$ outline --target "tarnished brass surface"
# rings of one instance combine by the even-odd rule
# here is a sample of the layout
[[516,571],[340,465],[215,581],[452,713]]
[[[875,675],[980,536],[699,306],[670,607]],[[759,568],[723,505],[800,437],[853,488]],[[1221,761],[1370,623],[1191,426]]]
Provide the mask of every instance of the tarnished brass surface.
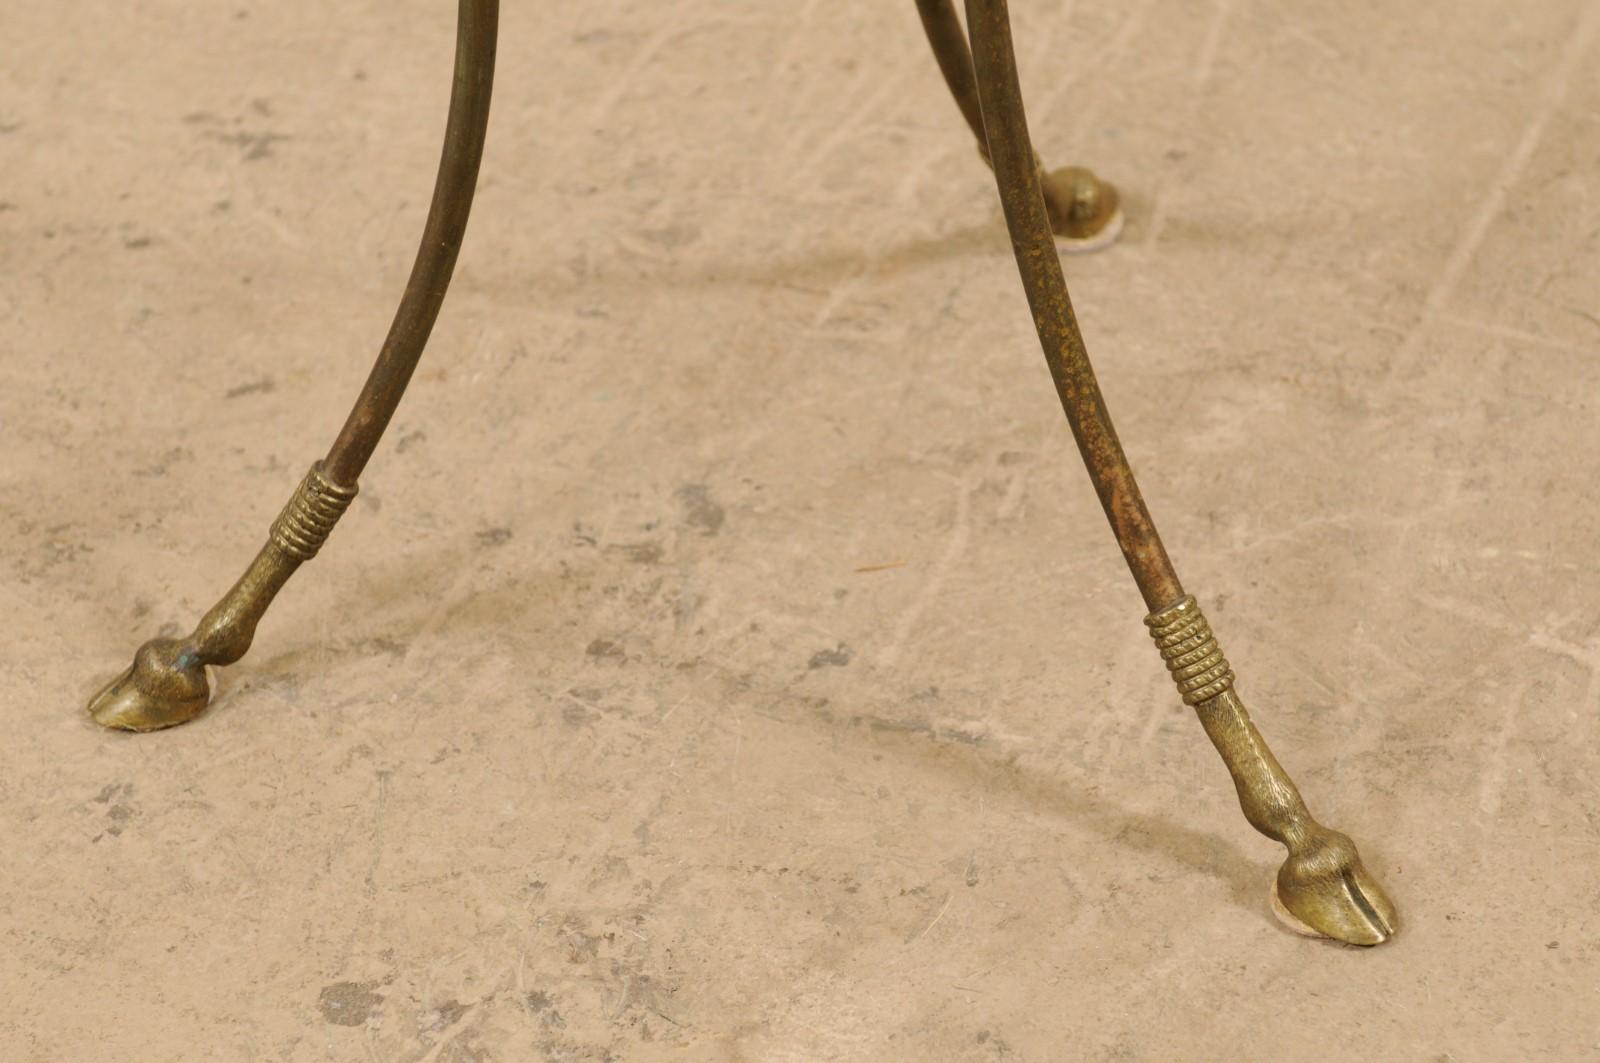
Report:
[[[1067,167],[1050,172],[1036,154],[1034,160],[1051,228],[1062,239],[1064,251],[1092,251],[1111,245],[1120,234],[1123,222],[1117,189],[1083,167]],[[978,151],[986,163],[992,166],[969,44],[952,0],[917,0],[919,15],[941,71],[957,105],[977,141]]]
[[[1397,925],[1393,906],[1362,865],[1349,838],[1316,824],[1291,780],[1271,754],[1233,689],[1234,676],[1195,600],[1186,595],[1157,532],[1110,419],[1071,306],[1026,125],[1005,0],[965,0],[981,120],[1022,280],[1046,359],[1080,451],[1115,536],[1151,614],[1146,622],[1186,702],[1192,705],[1234,779],[1246,818],[1258,831],[1285,844],[1290,854],[1276,878],[1276,899],[1291,916],[1317,932],[1352,944],[1373,945],[1390,938]],[[1083,211],[1101,210],[1089,179],[1077,178]]]
[[356,492],[356,482],[393,415],[424,348],[450,281],[472,204],[484,144],[493,79],[498,25],[498,0],[459,0],[454,76],[441,160],[421,245],[390,330],[367,381],[344,426],[324,460],[313,467],[272,526],[269,539],[236,584],[185,639],[156,638],[142,645],[132,665],[91,700],[88,711],[95,721],[108,727],[141,732],[185,723],[203,711],[211,696],[205,668],[235,663],[248,651],[257,625],[273,599],[300,564],[313,558]]
[[440,163],[420,245],[402,297],[372,370],[324,462],[330,476],[343,483],[357,481],[397,408],[426,345],[451,280],[473,203],[484,146],[494,77],[498,34],[499,0],[458,0],[457,38],[451,98]]
[[1182,598],[1184,592],[1144,502],[1105,405],[1074,314],[1045,206],[1018,85],[1005,3],[968,1],[967,7],[974,62],[992,164],[1021,277],[1045,355],[1065,413],[1113,531],[1150,610]]
[[1393,905],[1363,865],[1349,837],[1320,825],[1311,815],[1295,785],[1260,736],[1234,689],[1234,675],[1194,597],[1188,596],[1144,620],[1186,703],[1194,707],[1206,732],[1232,775],[1246,820],[1261,833],[1285,845],[1290,854],[1276,877],[1274,899],[1292,918],[1319,934],[1354,944],[1373,945],[1387,940],[1399,927]]

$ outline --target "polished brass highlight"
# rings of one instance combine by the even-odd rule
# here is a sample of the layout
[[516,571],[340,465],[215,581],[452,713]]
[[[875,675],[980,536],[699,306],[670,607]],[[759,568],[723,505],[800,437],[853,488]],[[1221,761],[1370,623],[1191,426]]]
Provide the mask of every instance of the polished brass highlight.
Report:
[[356,496],[358,488],[354,485],[346,486],[335,484],[324,475],[319,462],[311,468],[295,493],[274,522],[271,532],[271,541],[284,553],[302,562],[315,558],[336,523]]
[[1086,168],[1074,166],[1048,172],[1040,171],[1040,182],[1048,217],[1062,251],[1094,251],[1110,245],[1119,237],[1125,222],[1117,189]]
[[1194,597],[1187,596],[1161,613],[1147,616],[1145,621],[1172,676],[1186,705],[1196,706],[1230,689],[1233,683],[1233,673]]
[[1363,866],[1350,839],[1315,822],[1295,786],[1270,752],[1233,689],[1234,675],[1194,598],[1186,594],[1157,532],[1113,426],[1075,318],[1053,236],[1052,225],[1026,123],[1005,0],[965,0],[973,66],[984,131],[1020,273],[1045,356],[1072,431],[1115,536],[1150,612],[1147,623],[1185,701],[1193,707],[1233,778],[1246,819],[1260,832],[1286,845],[1290,855],[1276,877],[1275,903],[1306,928],[1350,944],[1373,945],[1388,939],[1398,927],[1393,906]]

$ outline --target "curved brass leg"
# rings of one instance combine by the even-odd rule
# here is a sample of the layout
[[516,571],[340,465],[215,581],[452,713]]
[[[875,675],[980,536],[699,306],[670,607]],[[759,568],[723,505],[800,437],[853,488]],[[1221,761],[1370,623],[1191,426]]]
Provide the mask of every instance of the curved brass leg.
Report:
[[390,331],[360,396],[326,458],[314,465],[273,525],[268,540],[239,581],[185,639],[153,639],[138,649],[133,664],[92,699],[88,710],[95,721],[107,727],[145,732],[186,722],[203,711],[211,697],[205,667],[235,663],[248,650],[257,624],[272,600],[299,565],[313,557],[355,495],[359,477],[397,407],[424,348],[449,284],[469,215],[483,149],[493,79],[499,0],[459,0],[454,79],[441,161],[421,245]]
[[[1116,188],[1084,167],[1067,167],[1049,172],[1035,153],[1034,159],[1051,226],[1066,251],[1092,251],[1111,245],[1120,234],[1124,221]],[[977,141],[979,154],[991,165],[969,44],[951,0],[917,0],[919,13],[930,44],[949,89]]]
[[1293,920],[1315,932],[1353,944],[1372,945],[1388,939],[1398,927],[1393,906],[1363,865],[1350,838],[1317,824],[1291,780],[1255,728],[1233,687],[1234,676],[1194,598],[1185,594],[1153,524],[1111,422],[1079,332],[1053,240],[1027,130],[1013,52],[1006,0],[965,0],[982,122],[1017,261],[1045,354],[1069,422],[1114,533],[1150,611],[1146,623],[1186,702],[1193,707],[1232,775],[1246,819],[1260,832],[1286,845],[1289,856],[1276,877],[1274,900]]

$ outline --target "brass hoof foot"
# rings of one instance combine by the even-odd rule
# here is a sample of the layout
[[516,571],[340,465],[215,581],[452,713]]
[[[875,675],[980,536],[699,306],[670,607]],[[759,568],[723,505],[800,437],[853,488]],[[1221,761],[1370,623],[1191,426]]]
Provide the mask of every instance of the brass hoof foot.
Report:
[[358,489],[333,482],[323,473],[320,461],[311,468],[273,525],[269,539],[231,590],[203,617],[193,633],[183,639],[159,638],[146,642],[136,653],[133,665],[92,699],[88,711],[101,726],[132,731],[152,731],[187,722],[205,710],[212,694],[206,667],[232,665],[248,652],[258,623],[273,599],[299,565],[315,556]]
[[148,641],[137,651],[133,665],[91,699],[88,710],[92,720],[104,727],[139,732],[156,730],[187,722],[201,713],[210,701],[210,689],[203,664],[190,641],[165,638]]
[[1041,175],[1041,184],[1051,228],[1059,239],[1059,246],[1066,252],[1086,252],[1099,250],[1115,242],[1122,230],[1124,221],[1116,188],[1083,167],[1066,167]]
[[1399,926],[1393,905],[1363,865],[1353,843],[1347,836],[1323,828],[1298,845],[1279,871],[1271,893],[1274,913],[1291,929],[1304,935],[1325,937],[1355,945],[1370,946],[1383,943],[1395,934]]

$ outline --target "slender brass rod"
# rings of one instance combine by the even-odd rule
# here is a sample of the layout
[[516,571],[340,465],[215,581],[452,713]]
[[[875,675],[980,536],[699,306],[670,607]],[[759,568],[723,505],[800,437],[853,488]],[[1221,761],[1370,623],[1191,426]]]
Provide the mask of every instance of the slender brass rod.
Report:
[[917,0],[918,9],[928,40],[950,92],[979,145],[980,151],[987,153],[982,112],[967,37],[951,0]]
[[1234,688],[1234,674],[1196,600],[1185,594],[1148,513],[1098,387],[1072,308],[1048,220],[1026,125],[1005,0],[966,0],[971,49],[989,151],[1017,261],[1043,349],[1074,436],[1114,533],[1148,607],[1147,626],[1186,703],[1192,706],[1231,774],[1247,822],[1289,850],[1274,882],[1273,902],[1295,927],[1355,944],[1375,945],[1391,937],[1398,926],[1393,905],[1364,866],[1350,838],[1315,821],[1290,777],[1268,749]]
[[[1086,168],[1071,166],[1050,172],[1034,153],[1033,162],[1044,197],[1046,213],[1053,232],[1062,239],[1064,250],[1093,251],[1110,245],[1121,232],[1123,218],[1117,189]],[[984,128],[984,120],[968,42],[952,0],[917,0],[919,14],[928,40],[948,88],[976,140],[980,155],[989,163],[989,147]]]
[[1149,609],[1153,612],[1183,598],[1184,591],[1151,518],[1111,420],[1076,321],[1043,200],[1013,58],[1007,9],[1004,3],[967,1],[968,22],[988,147],[1014,249],[1046,359],[1067,418],[1112,529]]
[[394,412],[421,355],[451,279],[472,204],[486,134],[497,38],[498,0],[459,0],[454,76],[442,156],[421,246],[390,330],[361,394],[326,458],[312,466],[272,526],[267,540],[242,576],[186,638],[152,638],[137,650],[133,664],[92,698],[88,710],[95,721],[107,727],[144,732],[189,721],[203,711],[212,696],[206,667],[233,664],[249,650],[258,623],[274,598],[301,564],[313,558],[357,493],[357,480]]
[[389,331],[361,393],[322,465],[329,478],[340,483],[356,482],[395,411],[424,350],[450,283],[472,206],[484,146],[493,85],[498,23],[498,0],[459,0],[456,56],[451,99],[441,158],[430,209],[413,269]]

